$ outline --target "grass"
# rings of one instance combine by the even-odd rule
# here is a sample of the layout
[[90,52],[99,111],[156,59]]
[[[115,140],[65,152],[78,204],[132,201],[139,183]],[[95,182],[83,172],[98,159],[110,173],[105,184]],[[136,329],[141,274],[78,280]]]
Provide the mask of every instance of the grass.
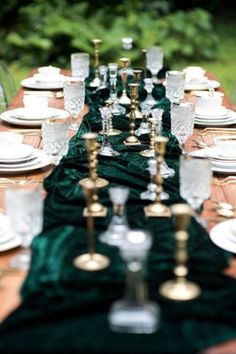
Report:
[[[190,62],[188,61],[176,63],[175,68],[182,68],[189,65],[195,65],[200,66],[214,73],[216,78],[224,89],[226,93],[231,99],[236,104],[236,74],[235,51],[235,19],[233,18],[227,17],[222,17],[214,18],[214,28],[219,37],[218,55],[215,60],[209,61],[200,61],[196,62],[192,61]],[[10,66],[10,70],[15,80],[18,89],[20,86],[20,81],[26,77],[32,68],[19,67],[17,63]]]

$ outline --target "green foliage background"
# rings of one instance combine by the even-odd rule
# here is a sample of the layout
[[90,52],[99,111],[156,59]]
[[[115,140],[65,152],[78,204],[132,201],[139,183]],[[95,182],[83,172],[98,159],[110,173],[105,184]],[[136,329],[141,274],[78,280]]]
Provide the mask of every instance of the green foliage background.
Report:
[[148,5],[139,0],[112,1],[105,5],[100,1],[100,7],[94,8],[93,2],[62,0],[58,1],[36,0],[29,2],[22,2],[20,7],[17,1],[10,0],[4,7],[2,14],[11,12],[15,13],[14,24],[8,23],[6,28],[1,26],[0,37],[3,44],[0,48],[0,55],[10,60],[17,60],[26,65],[38,65],[44,63],[56,63],[60,65],[68,65],[68,60],[72,51],[85,51],[93,55],[93,48],[90,41],[94,38],[101,38],[103,42],[101,48],[101,57],[105,63],[118,60],[122,53],[121,39],[128,36],[134,38],[134,47],[130,54],[130,58],[135,65],[139,65],[142,48],[147,48],[153,45],[162,45],[167,63],[182,59],[211,59],[216,55],[217,37],[212,30],[211,14],[202,9],[196,8],[185,11],[179,10],[172,13],[167,1],[150,1]]

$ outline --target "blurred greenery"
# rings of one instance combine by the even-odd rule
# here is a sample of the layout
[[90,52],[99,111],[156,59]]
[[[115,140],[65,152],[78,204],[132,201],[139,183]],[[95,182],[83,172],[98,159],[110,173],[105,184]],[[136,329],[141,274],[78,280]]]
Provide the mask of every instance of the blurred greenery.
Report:
[[[230,95],[235,81],[236,67],[234,63],[234,18],[218,16],[224,5],[218,0],[209,0],[206,7],[212,14],[198,6],[204,6],[203,1],[197,0],[189,2],[170,0],[151,0],[147,2],[140,0],[96,0],[96,12],[92,0],[83,1],[69,0],[34,0],[30,1],[24,0],[9,0],[1,5],[0,22],[0,37],[1,41],[0,56],[9,63],[17,85],[28,74],[29,70],[35,67],[49,64],[64,67],[70,67],[70,53],[78,51],[84,51],[89,53],[93,59],[93,47],[91,42],[92,38],[102,38],[100,53],[101,65],[113,61],[119,62],[119,58],[124,55],[129,57],[134,67],[143,66],[143,61],[141,53],[143,48],[160,45],[164,48],[165,60],[165,65],[174,68],[179,68],[189,65],[199,65],[215,73],[217,78]],[[134,39],[134,46],[129,52],[125,52],[122,48],[121,38],[129,36]]]

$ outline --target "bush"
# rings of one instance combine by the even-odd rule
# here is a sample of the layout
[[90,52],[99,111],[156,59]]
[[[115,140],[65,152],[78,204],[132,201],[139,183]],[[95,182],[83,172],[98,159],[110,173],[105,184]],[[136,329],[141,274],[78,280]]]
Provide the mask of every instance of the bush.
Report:
[[[134,1],[128,0],[121,2],[114,1],[114,6],[103,6],[94,11],[93,4],[86,2],[75,2],[67,0],[55,1],[35,0],[28,4],[24,4],[18,9],[15,18],[14,27],[7,26],[0,31],[1,44],[0,55],[4,58],[11,61],[17,60],[26,65],[34,66],[48,63],[64,66],[69,66],[70,53],[77,51],[84,51],[93,55],[93,47],[90,41],[94,38],[102,38],[101,53],[101,62],[106,63],[117,60],[122,56],[128,56],[134,65],[140,66],[142,62],[141,55],[142,49],[156,45],[160,45],[164,48],[165,60],[167,64],[178,59],[211,59],[216,56],[217,38],[212,28],[211,15],[204,10],[198,8],[187,11],[177,11],[173,13],[168,13],[167,2],[163,1],[161,9],[155,7],[156,1],[151,2],[152,7],[148,7],[139,0]],[[131,51],[125,52],[122,48],[121,39],[128,36],[134,38],[134,46]]]

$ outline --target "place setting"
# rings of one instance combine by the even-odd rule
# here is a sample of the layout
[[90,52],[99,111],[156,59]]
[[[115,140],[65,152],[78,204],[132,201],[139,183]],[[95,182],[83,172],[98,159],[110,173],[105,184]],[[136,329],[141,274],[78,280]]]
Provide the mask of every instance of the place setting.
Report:
[[38,68],[36,73],[32,76],[21,81],[21,85],[24,87],[32,89],[45,89],[49,90],[54,89],[63,89],[64,82],[69,79],[71,78],[62,74],[61,73],[61,69],[57,67],[52,66],[48,65],[50,66],[43,66]]
[[215,89],[219,88],[220,84],[218,81],[214,80],[209,80],[207,76],[205,76],[206,70],[200,67],[196,66],[189,66],[185,68],[184,67],[183,71],[185,74],[185,89],[186,91],[195,90],[202,90]]
[[236,135],[221,135],[219,136],[213,137],[213,146],[208,146],[198,150],[195,150],[189,154],[193,156],[208,157],[212,160],[212,170],[216,172],[227,173],[236,173],[236,157],[235,153],[236,145]]
[[58,117],[59,118],[69,118],[69,113],[65,110],[47,106],[48,104],[49,98],[44,96],[25,95],[23,99],[24,107],[17,108],[5,111],[0,116],[2,121],[16,125],[25,126],[41,126],[43,121],[47,119]]
[[196,125],[209,126],[225,126],[230,125],[236,123],[236,113],[222,105],[223,101],[224,94],[220,92],[216,92],[213,90],[206,91],[208,92],[197,93],[196,105],[195,110],[194,118],[194,122]]
[[52,162],[51,158],[42,150],[33,148],[33,146],[27,144],[19,143],[12,143],[2,142],[0,145],[0,173],[12,173],[23,172],[33,170],[47,166],[51,164]]

